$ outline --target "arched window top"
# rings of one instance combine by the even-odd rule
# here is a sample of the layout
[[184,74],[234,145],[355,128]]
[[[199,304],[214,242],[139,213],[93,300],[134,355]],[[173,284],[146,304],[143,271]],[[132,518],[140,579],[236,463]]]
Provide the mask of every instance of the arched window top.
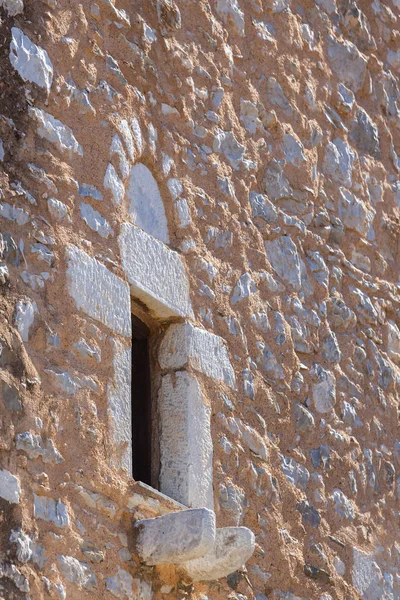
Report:
[[130,172],[127,188],[127,195],[129,202],[128,210],[133,219],[134,223],[149,234],[167,244],[169,243],[168,226],[163,202],[158,185],[150,170],[142,163],[137,163],[132,168]]

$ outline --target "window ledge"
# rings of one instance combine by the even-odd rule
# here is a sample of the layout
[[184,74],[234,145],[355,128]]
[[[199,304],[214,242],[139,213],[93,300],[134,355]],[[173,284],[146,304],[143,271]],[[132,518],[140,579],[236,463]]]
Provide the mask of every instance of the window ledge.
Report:
[[135,482],[130,487],[130,494],[127,502],[127,506],[130,510],[134,510],[140,513],[144,513],[147,517],[156,516],[160,516],[174,512],[185,510],[187,510],[188,507],[172,499],[161,492],[142,482]]

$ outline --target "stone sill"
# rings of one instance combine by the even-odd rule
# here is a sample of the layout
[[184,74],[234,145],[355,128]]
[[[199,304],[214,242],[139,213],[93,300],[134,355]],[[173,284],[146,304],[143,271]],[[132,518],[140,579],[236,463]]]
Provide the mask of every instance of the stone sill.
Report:
[[188,507],[172,499],[161,492],[142,482],[134,482],[130,487],[130,496],[127,502],[128,509],[142,513],[146,515],[146,519],[150,514],[153,516],[160,516],[174,512],[185,510],[187,510]]

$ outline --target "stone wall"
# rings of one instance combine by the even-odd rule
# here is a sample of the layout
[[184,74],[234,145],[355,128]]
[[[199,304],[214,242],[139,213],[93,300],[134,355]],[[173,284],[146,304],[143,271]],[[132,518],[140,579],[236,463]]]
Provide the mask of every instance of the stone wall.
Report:
[[[400,221],[400,0],[150,0],[0,0],[0,388],[0,598],[18,600],[111,598],[150,600],[188,597],[203,600],[392,600],[400,598],[399,473],[400,312],[399,243]],[[255,533],[256,551],[244,567],[212,583],[192,582],[216,565],[194,565],[185,573],[175,565],[144,565],[135,544],[134,523],[181,510],[185,507],[214,509],[218,527],[247,527]],[[154,324],[154,392],[158,400],[160,487],[165,496],[131,479],[130,398],[131,305]]]

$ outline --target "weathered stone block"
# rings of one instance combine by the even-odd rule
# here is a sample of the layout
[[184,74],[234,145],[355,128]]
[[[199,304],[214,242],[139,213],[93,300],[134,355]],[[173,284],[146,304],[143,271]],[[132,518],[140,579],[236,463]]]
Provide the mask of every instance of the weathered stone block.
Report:
[[19,480],[16,476],[13,475],[8,471],[4,469],[0,471],[0,497],[9,502],[15,504],[19,504],[21,491]]
[[10,46],[10,62],[17,71],[23,80],[31,82],[49,91],[52,83],[53,75],[53,67],[46,50],[36,45],[17,27],[11,28],[12,40]]
[[163,376],[159,397],[159,410],[161,426],[160,437],[161,470],[160,475],[160,490],[168,496],[189,507],[213,507],[212,460],[213,450],[210,427],[210,421],[211,409],[204,404],[202,392],[198,381],[192,376],[184,371]]
[[232,388],[236,388],[235,375],[229,357],[225,342],[221,337],[204,330],[194,327],[191,323],[171,325],[161,343],[159,354],[159,361],[162,369],[178,369],[189,365],[196,370],[216,380],[223,381]]
[[38,496],[34,493],[34,514],[35,518],[54,523],[58,527],[64,528],[70,525],[68,510],[67,507],[59,500],[55,500],[45,496]]
[[118,445],[125,444],[126,448],[122,457],[121,466],[125,468],[130,475],[132,471],[132,417],[131,394],[131,348],[125,347],[117,340],[113,340],[114,350],[114,357],[113,361],[114,373],[114,380],[108,384],[107,391],[108,406],[112,421],[112,434],[114,442]]
[[160,318],[167,318],[173,316],[187,317],[193,315],[189,292],[189,281],[187,276],[184,262],[180,255],[166,246],[161,242],[140,229],[128,223],[122,223],[119,242],[122,264],[134,295],[144,302]]
[[114,331],[125,336],[130,336],[131,332],[130,294],[129,286],[114,274],[109,271],[105,266],[75,246],[69,245],[66,251],[68,262],[67,274],[68,290],[78,307],[91,317],[98,320]]
[[134,525],[137,532],[136,548],[141,559],[148,565],[165,564],[181,564],[187,561],[204,556],[211,550],[215,541],[215,516],[213,512],[205,508],[201,508],[172,513],[157,518],[142,520]]
[[255,537],[252,531],[245,527],[226,527],[228,528],[217,529],[214,547],[208,554],[200,558],[189,561],[184,566],[186,573],[195,581],[205,581],[214,580],[229,575],[238,569],[252,556],[255,546]]

